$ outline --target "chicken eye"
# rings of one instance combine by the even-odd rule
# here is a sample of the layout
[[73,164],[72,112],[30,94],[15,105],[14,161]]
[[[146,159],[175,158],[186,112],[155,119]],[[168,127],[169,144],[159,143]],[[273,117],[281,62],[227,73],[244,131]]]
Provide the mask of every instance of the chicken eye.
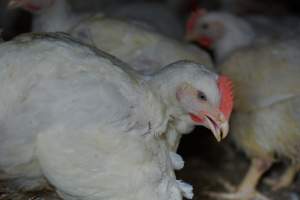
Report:
[[203,101],[207,101],[207,97],[206,96],[203,92],[199,91],[198,90],[197,97],[197,98]]

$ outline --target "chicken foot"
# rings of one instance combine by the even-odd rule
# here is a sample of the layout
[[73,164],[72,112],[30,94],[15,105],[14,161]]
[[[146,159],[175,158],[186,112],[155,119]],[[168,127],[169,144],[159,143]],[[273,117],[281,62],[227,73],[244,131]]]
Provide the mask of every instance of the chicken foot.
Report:
[[236,200],[269,200],[269,198],[268,198],[256,191],[256,187],[262,175],[269,169],[272,164],[272,160],[270,159],[263,159],[256,158],[252,159],[250,167],[245,177],[242,182],[237,188],[237,189],[229,183],[225,181],[222,181],[223,186],[230,192],[228,193],[208,192],[207,195],[213,198],[219,199]]
[[289,166],[288,167],[281,177],[280,176],[279,180],[270,179],[266,180],[266,183],[272,187],[270,188],[274,191],[281,190],[279,189],[285,188],[291,185],[297,174],[300,169],[300,165],[298,164],[293,164]]

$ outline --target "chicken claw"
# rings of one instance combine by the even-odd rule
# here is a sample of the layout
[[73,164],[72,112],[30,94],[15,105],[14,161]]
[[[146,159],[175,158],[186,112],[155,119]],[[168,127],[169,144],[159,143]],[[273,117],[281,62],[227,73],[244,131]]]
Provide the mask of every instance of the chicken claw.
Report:
[[229,200],[271,200],[257,191],[241,191],[235,192],[237,191],[235,186],[234,186],[229,182],[221,178],[217,180],[219,181],[218,182],[223,185],[226,190],[230,192],[229,193],[215,192],[206,192],[205,194],[211,198]]
[[213,192],[207,193],[208,196],[212,198],[228,200],[271,200],[268,198],[256,191],[252,191],[254,192],[246,192],[228,193],[219,193]]
[[270,179],[272,178],[267,179],[264,181],[267,185],[271,186],[272,191],[276,191],[290,186],[295,178],[297,174],[300,169],[300,165],[292,165],[288,167],[284,173],[279,179],[280,180]]
[[269,200],[269,199],[258,192],[256,191],[256,187],[260,179],[266,170],[268,170],[272,163],[272,159],[253,158],[255,159],[252,159],[251,164],[246,175],[241,183],[237,188],[233,186],[225,180],[219,179],[219,182],[230,192],[228,193],[207,192],[206,194],[211,197],[220,199],[239,200]]

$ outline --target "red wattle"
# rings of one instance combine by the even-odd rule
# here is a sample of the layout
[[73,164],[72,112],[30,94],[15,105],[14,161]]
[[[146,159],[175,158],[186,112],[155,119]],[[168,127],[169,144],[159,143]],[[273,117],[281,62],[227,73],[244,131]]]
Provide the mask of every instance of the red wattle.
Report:
[[211,48],[211,47],[213,43],[213,39],[210,39],[212,38],[205,36],[203,36],[198,39],[198,43],[205,48]]
[[192,120],[197,123],[203,123],[204,119],[203,121],[203,118],[200,117],[191,113],[189,114]]

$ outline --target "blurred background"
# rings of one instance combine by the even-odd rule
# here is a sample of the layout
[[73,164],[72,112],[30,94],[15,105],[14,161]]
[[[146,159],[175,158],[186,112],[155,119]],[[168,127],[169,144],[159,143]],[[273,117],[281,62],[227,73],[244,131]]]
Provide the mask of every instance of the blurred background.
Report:
[[[208,10],[223,10],[240,15],[248,15],[257,14],[277,16],[290,15],[300,15],[300,0],[84,0],[86,1],[78,0],[68,0],[74,11],[85,13],[100,12],[109,13],[110,10],[127,4],[145,2],[157,3],[166,5],[170,9],[178,15],[184,25],[184,21],[190,13],[196,7],[206,8]],[[8,0],[0,0],[0,25],[4,31],[3,32],[3,36],[5,40],[11,39],[11,38],[20,33],[27,32],[31,29],[31,21],[32,17],[30,13],[21,9],[15,10],[6,10]]]
[[[223,141],[222,145],[218,144],[206,128],[197,128],[190,134],[184,136],[179,147],[179,154],[182,155],[186,163],[184,169],[178,172],[178,177],[194,185],[195,200],[209,200],[204,191],[214,191],[223,190],[222,186],[217,182],[220,177],[231,181],[236,185],[246,171],[249,162],[245,156],[241,153],[237,153],[235,147],[229,144],[228,140]],[[197,7],[205,8],[208,10],[220,10],[234,13],[238,15],[253,15],[258,14],[268,16],[273,16],[300,15],[300,0],[83,0],[68,0],[74,11],[83,13],[87,12],[94,13],[101,12],[109,14],[111,9],[135,2],[147,2],[163,4],[165,6],[177,15],[183,27],[188,16]],[[21,9],[6,10],[7,0],[0,0],[0,26],[2,30],[2,36],[3,40],[9,40],[19,34],[31,31],[32,14]],[[20,199],[42,200],[59,199],[56,195],[52,193],[51,189],[37,193],[24,194],[20,195],[5,183],[0,183],[0,200],[7,200],[11,199],[16,200]],[[264,185],[260,189],[274,200],[300,200],[300,181],[299,179],[293,187],[277,192],[272,192]],[[280,164],[275,166],[278,170],[269,175],[277,177],[283,167]],[[8,196],[7,193],[16,194],[15,196]],[[235,165],[238,161],[239,165]]]

